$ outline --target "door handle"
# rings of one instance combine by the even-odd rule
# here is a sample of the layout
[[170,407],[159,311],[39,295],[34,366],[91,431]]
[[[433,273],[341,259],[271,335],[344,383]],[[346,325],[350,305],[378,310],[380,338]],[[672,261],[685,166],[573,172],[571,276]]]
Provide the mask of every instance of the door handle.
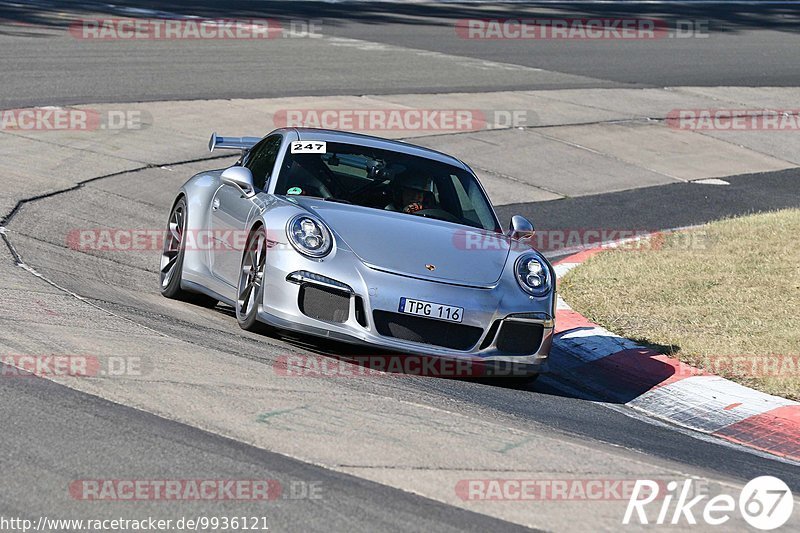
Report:
[[214,199],[212,203],[212,210],[215,211],[219,209],[220,205],[220,201],[218,198],[214,198]]

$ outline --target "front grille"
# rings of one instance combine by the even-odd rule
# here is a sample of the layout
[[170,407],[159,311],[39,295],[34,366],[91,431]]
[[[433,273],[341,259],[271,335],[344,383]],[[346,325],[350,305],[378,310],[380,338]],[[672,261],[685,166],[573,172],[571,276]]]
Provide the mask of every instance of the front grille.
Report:
[[342,323],[347,321],[349,316],[350,298],[349,293],[325,287],[321,287],[307,284],[303,284],[300,289],[298,299],[298,304],[302,313],[312,318],[328,322]]
[[533,354],[538,350],[541,344],[543,335],[544,328],[541,324],[520,322],[516,321],[504,321],[499,332],[496,344],[498,350],[503,353],[518,355]]
[[458,350],[469,350],[477,343],[483,332],[482,328],[384,311],[377,310],[373,312],[373,317],[377,331],[383,336]]

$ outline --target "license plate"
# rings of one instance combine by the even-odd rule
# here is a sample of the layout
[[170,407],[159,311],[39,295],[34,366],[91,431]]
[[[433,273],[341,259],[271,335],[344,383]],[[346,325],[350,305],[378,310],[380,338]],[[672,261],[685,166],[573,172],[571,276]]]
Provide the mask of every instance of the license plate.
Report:
[[463,308],[435,303],[411,299],[404,297],[400,299],[399,310],[402,313],[420,316],[447,321],[460,323],[463,318]]

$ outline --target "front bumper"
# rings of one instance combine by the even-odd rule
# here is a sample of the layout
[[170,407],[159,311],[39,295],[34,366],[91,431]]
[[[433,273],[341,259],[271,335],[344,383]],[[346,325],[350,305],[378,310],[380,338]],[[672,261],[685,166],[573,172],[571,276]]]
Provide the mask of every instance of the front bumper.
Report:
[[[512,276],[505,276],[492,288],[476,288],[408,277],[376,270],[365,265],[349,250],[339,248],[323,260],[311,260],[278,245],[268,255],[263,299],[259,308],[259,320],[276,327],[340,341],[411,354],[468,360],[485,364],[511,364],[530,373],[544,372],[553,337],[553,294],[536,299],[521,290]],[[467,349],[455,349],[435,344],[412,341],[379,333],[374,312],[397,313],[400,297],[443,303],[464,308],[463,326],[481,329],[480,337]],[[349,302],[335,320],[319,320],[304,313],[300,303],[301,289],[310,286],[318,286],[350,298]],[[510,353],[497,344],[505,329],[515,324],[535,324],[541,328],[541,338],[533,339],[531,348],[523,353]],[[335,281],[331,283],[322,278],[297,274],[302,272],[315,274]],[[441,322],[434,319],[421,319],[427,321]]]

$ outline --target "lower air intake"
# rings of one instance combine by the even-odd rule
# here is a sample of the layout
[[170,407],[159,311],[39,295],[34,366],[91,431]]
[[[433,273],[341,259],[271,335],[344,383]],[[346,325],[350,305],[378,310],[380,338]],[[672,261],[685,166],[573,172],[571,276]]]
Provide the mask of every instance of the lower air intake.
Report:
[[427,344],[457,350],[469,350],[477,343],[483,332],[482,328],[476,327],[384,311],[377,310],[372,313],[376,329],[381,335],[419,343]]
[[308,317],[327,322],[340,323],[346,322],[349,316],[350,298],[350,294],[342,291],[305,284],[300,287],[298,302],[301,312]]
[[524,355],[536,353],[541,345],[544,329],[541,324],[512,321],[504,321],[501,325],[496,344],[497,349],[501,352],[514,355]]

